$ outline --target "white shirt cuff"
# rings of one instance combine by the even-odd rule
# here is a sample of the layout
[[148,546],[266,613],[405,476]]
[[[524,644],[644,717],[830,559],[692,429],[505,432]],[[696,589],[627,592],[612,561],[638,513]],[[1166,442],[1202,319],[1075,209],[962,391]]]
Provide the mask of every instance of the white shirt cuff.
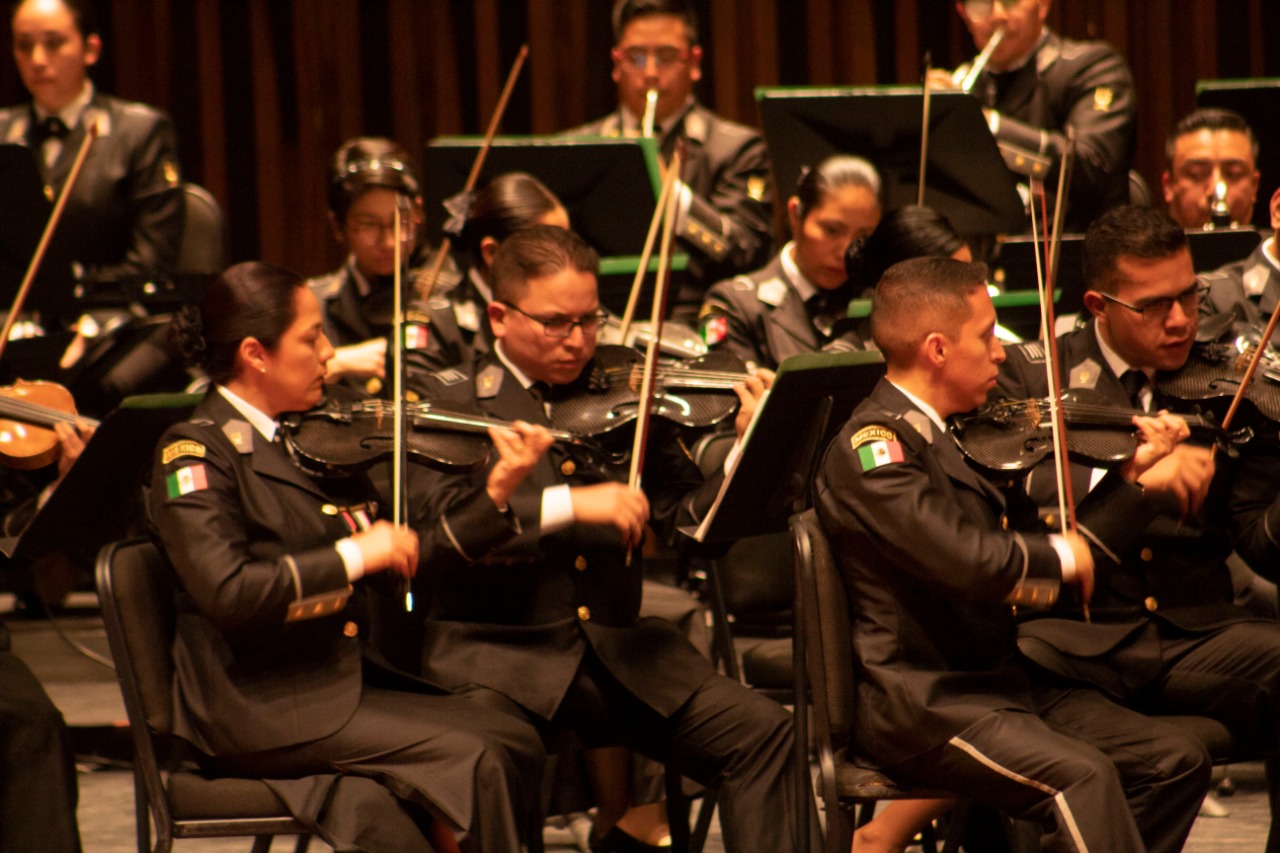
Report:
[[677,194],[676,205],[676,221],[677,225],[683,221],[687,215],[690,207],[692,203],[693,195],[691,188],[682,181],[677,180],[674,187]]
[[1062,582],[1073,582],[1077,575],[1077,569],[1074,554],[1065,538],[1058,534],[1049,534],[1049,541],[1059,557],[1061,565]]
[[542,493],[540,523],[540,531],[543,536],[566,528],[572,525],[574,521],[574,515],[570,487],[567,483],[544,488]]
[[349,581],[353,582],[364,576],[364,561],[359,546],[349,537],[337,541],[334,546],[342,559],[346,572]]

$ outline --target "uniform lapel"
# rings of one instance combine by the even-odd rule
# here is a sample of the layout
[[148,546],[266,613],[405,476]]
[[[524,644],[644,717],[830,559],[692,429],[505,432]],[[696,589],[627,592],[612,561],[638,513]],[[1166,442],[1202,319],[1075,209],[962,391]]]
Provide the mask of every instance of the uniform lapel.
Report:
[[209,394],[203,406],[210,417],[224,433],[242,456],[249,456],[252,469],[258,474],[302,489],[323,499],[327,497],[317,484],[294,464],[282,442],[269,442],[248,423],[240,412],[217,391],[213,390]]
[[[812,351],[818,348],[819,342],[817,332],[802,300],[796,290],[793,283],[786,274],[779,258],[775,258],[769,269],[771,276],[786,284],[786,292],[782,302],[767,312],[767,322],[771,330],[802,345],[805,351]],[[774,352],[788,352],[791,348],[772,347]]]

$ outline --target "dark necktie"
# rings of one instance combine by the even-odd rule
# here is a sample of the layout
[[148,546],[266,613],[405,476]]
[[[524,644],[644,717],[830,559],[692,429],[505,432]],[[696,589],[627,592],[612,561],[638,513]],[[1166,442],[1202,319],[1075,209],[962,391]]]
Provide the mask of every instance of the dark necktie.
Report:
[[1130,369],[1125,371],[1120,378],[1121,383],[1125,387],[1132,405],[1136,409],[1140,411],[1147,411],[1142,399],[1142,392],[1148,382],[1148,378],[1144,371]]
[[62,120],[55,116],[49,116],[42,120],[33,121],[28,131],[28,144],[33,149],[40,149],[48,139],[64,139],[68,132],[68,128]]

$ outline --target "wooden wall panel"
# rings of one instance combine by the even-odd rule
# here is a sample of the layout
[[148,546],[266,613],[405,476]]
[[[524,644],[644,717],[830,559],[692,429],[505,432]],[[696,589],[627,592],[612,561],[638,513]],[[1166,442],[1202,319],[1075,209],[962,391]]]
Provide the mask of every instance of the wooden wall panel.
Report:
[[[610,2],[598,0],[98,0],[106,53],[94,76],[102,89],[169,110],[178,126],[185,173],[208,187],[226,208],[232,260],[263,257],[314,275],[334,266],[341,254],[326,230],[325,201],[328,161],[339,142],[356,133],[391,134],[415,155],[437,133],[482,133],[520,41],[530,41],[531,58],[502,128],[503,133],[553,132],[594,118],[613,108],[608,59]],[[753,94],[757,85],[915,83],[926,48],[938,67],[953,67],[974,53],[950,0],[692,0],[701,17],[706,77],[699,93],[709,105],[733,119],[757,123]],[[1239,76],[1280,75],[1280,12],[1270,0],[1061,0],[1050,12],[1050,24],[1072,38],[1106,38],[1130,60],[1139,94],[1138,169],[1158,189],[1166,128],[1194,106],[1194,82],[1226,71]],[[16,103],[24,94],[14,66],[0,61],[0,100]],[[9,39],[8,19],[0,21],[0,39]],[[1263,163],[1280,161],[1280,153],[1264,153]]]

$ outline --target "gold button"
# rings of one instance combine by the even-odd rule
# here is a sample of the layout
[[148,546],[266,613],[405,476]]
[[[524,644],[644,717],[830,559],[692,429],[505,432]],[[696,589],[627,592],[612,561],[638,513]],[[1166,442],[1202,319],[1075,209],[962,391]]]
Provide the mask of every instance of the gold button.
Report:
[[574,567],[579,571],[584,571],[588,565],[586,558],[583,556],[579,555],[574,562]]
[[353,638],[357,636],[358,632],[358,626],[355,622],[349,621],[343,626],[343,632],[346,637]]
[[577,610],[577,616],[582,621],[589,621],[591,613],[588,607],[584,606],[580,606]]
[[370,394],[377,394],[383,389],[383,381],[377,377],[370,377],[365,384],[366,392]]
[[1147,610],[1154,613],[1158,608],[1158,600],[1153,596],[1149,596],[1144,599],[1144,605]]
[[420,399],[420,395],[418,392],[411,390],[406,390],[404,393],[405,400],[411,403],[417,403]]
[[1055,526],[1055,518],[1056,518],[1053,514],[1049,514],[1044,517],[1044,522],[1047,526],[1051,528]]
[[561,464],[560,469],[561,473],[565,476],[572,476],[576,471],[576,464],[571,460],[566,460]]
[[1145,562],[1150,562],[1153,558],[1153,550],[1149,547],[1144,547],[1140,553],[1140,558]]
[[321,508],[321,512],[326,515],[335,516],[338,514],[338,508],[332,504],[324,504]]
[[1000,521],[1002,530],[1008,530],[1008,518],[1006,514],[1002,514]]

